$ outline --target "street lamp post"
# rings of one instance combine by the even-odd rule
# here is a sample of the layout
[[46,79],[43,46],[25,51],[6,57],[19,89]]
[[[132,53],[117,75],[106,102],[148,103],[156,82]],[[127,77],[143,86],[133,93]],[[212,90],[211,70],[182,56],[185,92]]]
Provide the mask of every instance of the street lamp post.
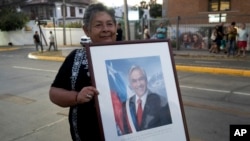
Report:
[[66,9],[65,0],[63,0],[63,4],[62,9],[63,7],[62,11],[63,9],[63,44],[66,45],[66,37],[65,24],[65,14],[66,16],[65,12],[66,14]]
[[129,28],[128,15],[128,11],[127,0],[124,0],[124,14],[125,28],[125,36],[126,40],[130,40],[130,32]]

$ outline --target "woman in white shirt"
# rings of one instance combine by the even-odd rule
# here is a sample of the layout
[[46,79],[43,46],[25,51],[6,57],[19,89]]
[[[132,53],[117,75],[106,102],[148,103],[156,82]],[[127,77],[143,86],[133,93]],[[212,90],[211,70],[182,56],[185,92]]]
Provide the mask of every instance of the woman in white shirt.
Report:
[[247,44],[248,34],[245,28],[246,25],[244,24],[246,23],[242,23],[240,26],[239,30],[238,31],[238,39],[237,44],[238,48],[238,52],[237,56],[240,56],[242,50],[242,54],[243,58],[245,56]]

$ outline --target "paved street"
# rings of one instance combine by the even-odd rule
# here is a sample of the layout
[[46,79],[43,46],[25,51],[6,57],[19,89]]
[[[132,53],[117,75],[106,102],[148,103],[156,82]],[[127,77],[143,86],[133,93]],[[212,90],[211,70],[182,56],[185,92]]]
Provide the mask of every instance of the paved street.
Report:
[[3,52],[0,52],[0,113],[1,117],[0,124],[0,140],[3,141],[70,141],[70,135],[68,131],[68,126],[67,117],[68,109],[61,108],[55,105],[50,102],[48,93],[49,87],[61,63],[51,61],[51,62],[40,60],[27,59],[28,51],[32,51],[34,48],[28,48]]
[[[0,52],[0,110],[1,118],[0,122],[1,128],[0,138],[4,141],[56,141],[54,140],[66,141],[70,140],[69,128],[67,118],[68,109],[59,107],[51,103],[48,96],[48,90],[50,85],[54,78],[61,63],[60,61],[52,61],[33,59],[28,59],[28,54],[33,51],[33,47],[27,47],[22,49]],[[250,113],[249,108],[250,92],[249,78],[241,76],[212,74],[208,73],[197,73],[181,71],[177,71],[186,117],[190,137],[191,141],[212,141],[216,140],[225,141],[229,141],[229,124],[249,124]],[[175,55],[175,61],[178,66],[188,65],[192,68],[191,63],[195,64],[197,61],[201,61],[201,58],[197,60],[190,56],[185,59],[181,56]],[[206,61],[213,62],[214,58],[202,60],[205,64]],[[246,61],[245,66],[249,66],[249,62]],[[71,48],[64,48],[68,52]],[[232,59],[228,61],[237,61],[238,60]],[[231,69],[234,66],[232,62]],[[241,69],[248,70],[245,68],[238,68]],[[190,62],[190,64],[184,62]],[[224,64],[230,64],[230,62]]]

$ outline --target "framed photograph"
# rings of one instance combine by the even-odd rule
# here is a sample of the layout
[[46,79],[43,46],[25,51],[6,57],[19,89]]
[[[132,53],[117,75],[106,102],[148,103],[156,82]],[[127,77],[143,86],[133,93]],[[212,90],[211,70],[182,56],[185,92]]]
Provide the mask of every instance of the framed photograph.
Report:
[[181,97],[176,71],[171,48],[168,40],[152,40],[148,41],[127,41],[111,44],[94,44],[86,47],[88,56],[90,73],[93,84],[98,90],[100,93],[95,99],[100,123],[100,127],[103,134],[103,141],[163,141],[167,140],[178,141],[189,141],[189,139]]

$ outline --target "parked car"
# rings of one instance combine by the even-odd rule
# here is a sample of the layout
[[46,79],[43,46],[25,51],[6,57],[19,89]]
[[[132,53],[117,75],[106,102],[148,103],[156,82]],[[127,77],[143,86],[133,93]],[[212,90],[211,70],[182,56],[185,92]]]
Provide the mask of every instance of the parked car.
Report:
[[80,42],[80,44],[84,47],[86,44],[91,43],[91,39],[90,38],[86,36],[82,36]]

